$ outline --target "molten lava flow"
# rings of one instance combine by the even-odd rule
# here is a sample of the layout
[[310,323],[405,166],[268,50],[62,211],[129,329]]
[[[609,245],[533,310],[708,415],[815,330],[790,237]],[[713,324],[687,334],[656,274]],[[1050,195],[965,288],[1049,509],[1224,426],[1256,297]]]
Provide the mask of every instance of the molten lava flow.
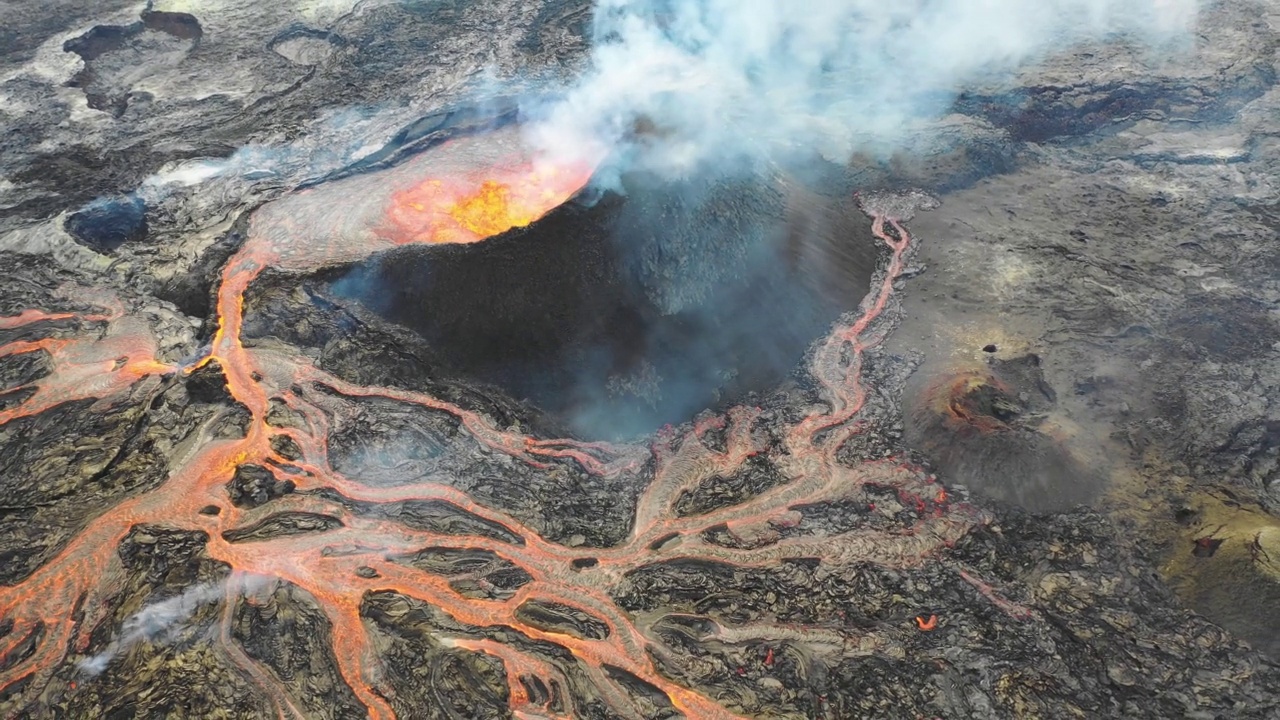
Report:
[[[905,568],[922,564],[986,519],[971,507],[952,502],[920,468],[887,460],[849,466],[836,459],[839,449],[859,430],[856,421],[868,397],[861,380],[862,353],[882,339],[887,325],[877,322],[888,305],[912,240],[900,223],[871,206],[875,234],[891,253],[881,282],[851,322],[839,324],[814,355],[811,370],[829,409],[797,422],[778,448],[756,431],[761,410],[741,406],[680,433],[664,430],[647,451],[598,443],[535,439],[500,427],[489,418],[421,392],[358,386],[326,374],[303,358],[246,346],[241,341],[245,291],[264,268],[277,262],[296,267],[304,256],[288,240],[297,223],[277,209],[256,214],[246,245],[225,265],[217,301],[219,325],[206,362],[223,368],[231,394],[252,416],[244,438],[209,441],[159,489],[124,502],[96,519],[61,552],[18,586],[0,588],[0,615],[14,626],[0,643],[0,689],[27,679],[13,706],[16,714],[39,699],[68,653],[84,653],[112,604],[116,547],[134,525],[156,523],[208,533],[207,554],[233,568],[217,642],[226,658],[271,698],[280,717],[299,716],[298,704],[272,672],[240,650],[228,629],[240,586],[254,576],[290,582],[313,596],[331,622],[334,658],[343,677],[374,720],[394,718],[395,692],[386,682],[360,610],[370,592],[390,591],[431,604],[462,628],[441,641],[456,651],[486,653],[505,665],[511,713],[518,718],[577,717],[563,662],[532,649],[545,642],[564,648],[613,713],[624,718],[640,715],[639,705],[618,677],[624,673],[658,690],[684,717],[705,720],[737,718],[741,714],[669,678],[654,660],[670,653],[653,631],[654,617],[641,622],[620,608],[610,593],[630,572],[655,563],[685,559],[764,568],[791,557]],[[636,475],[648,459],[654,476],[639,501],[633,529],[621,546],[577,549],[553,543],[505,512],[485,507],[462,491],[438,481],[370,488],[333,470],[326,442],[339,411],[372,396],[454,415],[470,440],[538,469],[574,462],[590,473]],[[523,169],[480,178],[471,173],[429,180],[394,195],[381,230],[395,242],[469,242],[530,222],[570,196],[587,178],[582,167],[556,171]],[[395,561],[431,549],[487,553],[524,571],[530,580],[503,599],[462,595],[448,576]],[[115,343],[44,347],[86,386],[91,373],[100,373],[96,393],[115,391],[142,374],[164,369],[139,350],[137,337],[119,329]],[[479,520],[509,536],[441,534],[354,513],[334,496],[367,503],[433,500]],[[727,477],[761,454],[775,463],[787,481],[735,505],[689,516],[676,513],[681,496],[716,476]],[[868,492],[888,490],[916,511],[911,522],[895,529],[867,526],[833,534],[805,526],[806,509],[837,500],[867,501]],[[822,645],[848,655],[875,653],[884,641],[872,636],[852,637],[830,629],[774,626],[729,627],[709,622],[709,634],[725,646],[776,637]],[[229,502],[227,484],[239,466],[262,466],[292,482],[297,491],[252,509]],[[238,534],[284,515],[330,519],[326,530],[238,543]],[[576,632],[532,622],[521,608],[561,606],[591,619],[594,632]],[[346,242],[331,238],[311,260],[317,266],[354,252]],[[68,396],[59,381],[28,400],[31,413]],[[301,420],[285,428],[268,423],[271,402],[283,403]],[[286,458],[273,448],[272,438],[286,436],[297,450]],[[510,646],[489,635],[499,631],[534,641]],[[966,576],[983,596],[1002,602],[990,587]],[[9,657],[33,637],[34,653]],[[31,312],[6,322],[37,322],[43,317]],[[722,450],[706,438],[723,433]],[[126,357],[124,363],[102,364],[112,356]]]
[[116,297],[82,289],[62,288],[58,294],[68,298],[75,295],[108,311],[102,314],[88,314],[69,312],[50,313],[29,309],[11,317],[0,317],[0,329],[13,329],[57,321],[74,320],[81,324],[105,324],[104,330],[98,333],[87,332],[69,338],[49,337],[33,340],[16,340],[0,346],[0,358],[43,352],[51,359],[52,369],[48,375],[25,386],[7,389],[4,394],[29,392],[26,398],[14,407],[0,411],[0,426],[18,418],[33,416],[65,403],[88,399],[110,400],[147,375],[162,375],[175,370],[172,366],[156,360],[157,350],[154,337],[142,321],[123,316],[123,307]]
[[40,322],[73,319],[79,317],[74,313],[67,312],[55,313],[50,313],[34,309],[25,309],[15,316],[0,317],[0,330],[12,329]]

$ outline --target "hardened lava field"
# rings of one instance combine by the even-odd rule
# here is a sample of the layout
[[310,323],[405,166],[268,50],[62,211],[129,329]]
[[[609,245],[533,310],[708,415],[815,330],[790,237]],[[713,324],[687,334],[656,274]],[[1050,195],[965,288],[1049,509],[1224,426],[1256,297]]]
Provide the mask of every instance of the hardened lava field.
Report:
[[0,3],[0,720],[631,719],[1275,718],[1280,715],[1274,606],[1280,597],[1279,366],[1278,14],[1258,0],[1057,0],[1047,3],[766,3],[545,0],[81,3]]
[[[1071,663],[1045,652],[1077,629],[1052,617],[1081,598],[1105,610],[1123,584],[1023,583],[1019,554],[1048,552],[1034,539],[1015,550],[1005,532],[1027,536],[1044,527],[1000,525],[899,448],[896,394],[912,363],[879,350],[895,323],[901,281],[917,245],[904,223],[929,199],[918,193],[861,195],[880,259],[870,290],[806,355],[797,383],[752,403],[663,428],[641,443],[617,444],[530,436],[521,405],[465,381],[382,369],[375,343],[354,366],[325,369],[307,352],[268,336],[245,340],[246,294],[266,271],[304,273],[405,243],[471,243],[535,221],[585,185],[593,167],[551,167],[523,156],[512,130],[453,140],[391,170],[307,189],[258,209],[216,281],[216,322],[206,347],[184,359],[171,311],[135,298],[66,284],[55,293],[17,293],[0,321],[7,382],[0,440],[22,451],[6,468],[8,567],[0,594],[0,708],[7,717],[658,718],[932,716],[985,705],[1007,715],[1066,702],[1085,713],[1108,701],[1097,685],[1070,696],[1055,684]],[[414,350],[412,335],[333,307],[334,322],[365,344],[381,339],[398,369]],[[1199,625],[1186,641],[1144,650],[1133,663],[1169,664],[1216,630]],[[1100,525],[1076,541],[1118,574],[1121,565]],[[945,694],[950,687],[995,680],[987,700]],[[1054,560],[1065,578],[1081,560],[1067,553]],[[995,667],[990,657],[1021,658],[1027,663]]]
[[[984,520],[982,514],[951,498],[921,469],[888,458],[847,466],[836,460],[867,400],[861,374],[863,352],[886,330],[876,322],[889,304],[911,240],[896,218],[871,204],[874,231],[888,252],[882,279],[861,310],[816,349],[808,365],[827,408],[763,428],[761,408],[743,407],[662,432],[645,448],[528,437],[476,411],[421,391],[354,385],[281,348],[247,347],[240,339],[245,291],[263,269],[329,264],[376,243],[468,243],[536,219],[582,185],[588,173],[474,153],[500,145],[460,139],[435,152],[434,176],[390,192],[383,223],[366,222],[379,197],[351,207],[330,200],[342,188],[320,187],[256,212],[244,245],[226,263],[218,288],[218,328],[204,357],[184,367],[157,360],[153,342],[112,302],[79,295],[101,315],[29,308],[4,320],[11,330],[75,319],[81,333],[5,344],[6,355],[46,354],[49,370],[4,417],[7,426],[83,398],[108,408],[148,377],[154,405],[166,386],[221,372],[230,407],[240,411],[242,432],[219,438],[207,424],[194,432],[185,455],[158,486],[106,509],[3,594],[6,621],[4,682],[14,713],[43,706],[54,684],[72,701],[93,696],[92,681],[70,679],[138,653],[130,620],[122,637],[101,633],[127,583],[121,549],[142,531],[204,539],[198,583],[179,592],[197,618],[215,584],[221,605],[208,640],[213,650],[285,715],[305,712],[280,672],[236,640],[243,607],[257,607],[281,585],[291,586],[322,611],[333,666],[370,717],[418,716],[429,699],[398,688],[381,655],[383,624],[415,607],[441,627],[405,637],[438,653],[482,654],[500,661],[505,679],[472,690],[502,696],[511,712],[567,717],[680,713],[695,717],[735,717],[751,710],[751,699],[735,694],[736,656],[761,643],[781,643],[767,665],[785,661],[786,645],[815,643],[835,659],[874,653],[887,640],[811,622],[734,624],[714,613],[629,611],[626,599],[633,586],[662,568],[720,567],[765,574],[792,560],[909,569],[929,562]],[[638,489],[629,534],[609,546],[551,542],[540,531],[550,522],[525,508],[503,507],[501,486],[493,465],[515,485],[521,474],[548,476],[543,486],[595,476]],[[335,470],[328,441],[371,400],[420,414],[439,434],[431,462],[373,484]],[[878,522],[833,526],[808,520],[805,508],[838,502],[866,512],[882,494],[908,505]],[[693,511],[677,512],[682,501],[741,475],[759,473],[759,457],[775,468],[773,481]],[[729,656],[692,662],[704,643]],[[470,658],[477,679],[498,666]],[[386,178],[388,186],[416,169],[406,164]],[[298,223],[331,229],[320,241]],[[313,241],[303,250],[288,243],[299,235]],[[455,170],[440,157],[474,163]]]

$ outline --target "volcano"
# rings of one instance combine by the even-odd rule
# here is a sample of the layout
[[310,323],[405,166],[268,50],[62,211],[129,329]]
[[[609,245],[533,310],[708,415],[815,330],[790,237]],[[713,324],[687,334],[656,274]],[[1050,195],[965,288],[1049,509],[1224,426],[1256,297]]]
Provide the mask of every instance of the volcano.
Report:
[[[234,640],[238,600],[285,581],[311,597],[328,620],[335,669],[351,691],[354,706],[375,718],[396,717],[417,705],[385,681],[363,618],[384,612],[365,605],[392,596],[433,609],[453,632],[433,633],[436,648],[468,650],[503,662],[509,711],[577,712],[598,703],[623,716],[667,708],[705,718],[741,717],[658,664],[679,664],[681,653],[652,626],[638,622],[616,592],[632,573],[670,563],[752,567],[821,552],[891,567],[914,567],[988,520],[982,513],[929,486],[934,480],[912,465],[872,460],[850,469],[836,461],[867,401],[861,368],[869,331],[888,307],[912,239],[899,221],[922,201],[889,194],[863,200],[873,234],[891,253],[860,313],[843,323],[815,350],[809,372],[830,409],[776,425],[786,433],[770,439],[757,428],[764,409],[739,405],[678,431],[668,425],[645,453],[639,448],[524,435],[484,410],[422,390],[356,384],[269,343],[245,344],[246,292],[268,266],[286,270],[337,263],[381,242],[428,246],[498,244],[481,236],[530,225],[508,241],[534,250],[570,233],[554,211],[582,172],[532,167],[512,157],[501,133],[453,141],[391,171],[401,177],[430,172],[401,190],[398,179],[372,176],[383,193],[363,192],[337,216],[331,199],[370,179],[354,178],[311,189],[254,212],[244,244],[226,261],[216,294],[217,327],[206,354],[191,366],[175,367],[153,358],[101,360],[124,312],[66,317],[108,325],[102,338],[82,340],[93,353],[62,354],[62,342],[11,342],[5,353],[48,352],[53,366],[5,421],[41,415],[51,407],[90,396],[107,405],[142,378],[204,375],[200,386],[219,385],[242,416],[242,431],[224,439],[203,434],[162,485],[103,512],[6,591],[3,601],[11,616],[4,686],[47,685],[68,654],[91,651],[90,629],[121,587],[111,556],[146,527],[172,527],[204,537],[204,554],[225,571],[217,597],[225,598],[214,647],[245,675],[256,679],[279,714],[297,711],[292,692]],[[512,479],[494,481],[492,474],[515,462],[553,486],[599,476],[629,501],[630,531],[619,537],[571,536],[509,501]],[[914,504],[914,511],[879,528],[830,526],[799,508],[837,501],[873,506],[866,498],[886,491]],[[417,436],[343,453],[341,440],[372,402],[416,414]],[[748,459],[773,453],[776,484],[736,492],[693,511],[676,510],[685,498],[749,470]],[[98,675],[138,637],[129,629],[78,665]],[[969,580],[998,606],[1020,618],[1031,612],[1000,598],[985,584]],[[64,317],[30,311],[7,320],[15,329]],[[199,605],[210,590],[201,582],[175,599]],[[501,708],[479,677],[468,690]],[[570,667],[550,660],[565,649],[580,661]],[[58,622],[82,606],[89,619],[82,623]],[[111,382],[83,384],[85,368]],[[385,207],[383,221],[364,223]]]
[[[692,5],[664,5],[614,36],[599,29],[645,4],[588,2],[72,4],[0,9],[0,716],[6,718],[687,718],[1272,717],[1278,712],[1274,50],[1280,43],[1271,11],[1242,0],[1203,6],[1183,48],[1143,46],[1142,32],[1081,37],[1008,72],[944,90],[922,82],[970,60],[955,54],[979,28],[925,23],[910,14],[864,17],[846,29],[858,41],[858,71],[824,59],[815,78],[849,78],[865,103],[813,97],[801,84],[748,93],[813,58],[821,60],[831,12],[859,3],[815,4],[798,25],[793,8],[768,17],[787,29],[787,58],[723,74],[772,35],[728,8],[745,56],[721,52],[723,36],[681,35]],[[675,63],[678,83],[623,51],[641,37],[711,64]],[[985,58],[1036,39],[1025,27],[992,23]],[[635,113],[599,122],[602,101],[645,101]]]
[[622,194],[609,193],[589,204],[573,201],[527,227],[517,228],[476,245],[415,245],[381,253],[317,284],[317,291],[326,297],[353,299],[379,316],[415,331],[440,356],[440,367],[496,386],[527,401],[578,436],[614,440],[646,434],[663,425],[684,422],[703,409],[723,410],[752,393],[767,393],[790,375],[814,340],[857,298],[865,294],[877,259],[864,223],[855,223],[846,204],[786,186],[784,178],[725,179],[716,184],[662,186],[638,180]]

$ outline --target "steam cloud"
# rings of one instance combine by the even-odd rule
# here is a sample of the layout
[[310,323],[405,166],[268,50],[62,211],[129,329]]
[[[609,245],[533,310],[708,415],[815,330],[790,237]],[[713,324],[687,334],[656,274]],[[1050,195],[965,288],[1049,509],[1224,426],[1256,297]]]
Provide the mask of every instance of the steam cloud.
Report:
[[[78,667],[85,675],[96,676],[104,671],[112,659],[121,653],[142,642],[167,643],[176,639],[187,626],[188,620],[204,606],[223,600],[226,596],[227,584],[223,582],[195,585],[176,596],[146,606],[124,621],[120,634],[102,652],[79,661]],[[272,585],[274,580],[256,576],[235,578],[238,592],[248,594]]]
[[709,157],[722,165],[728,160],[769,158],[793,151],[818,152],[831,161],[844,162],[853,152],[893,149],[911,122],[943,114],[962,86],[1009,73],[1076,43],[1122,37],[1142,44],[1161,44],[1188,36],[1204,0],[769,0],[597,0],[593,30],[594,52],[587,73],[556,101],[530,108],[529,142],[552,157],[578,159],[589,148],[633,150],[640,144],[649,146],[632,160],[669,177],[687,176]]

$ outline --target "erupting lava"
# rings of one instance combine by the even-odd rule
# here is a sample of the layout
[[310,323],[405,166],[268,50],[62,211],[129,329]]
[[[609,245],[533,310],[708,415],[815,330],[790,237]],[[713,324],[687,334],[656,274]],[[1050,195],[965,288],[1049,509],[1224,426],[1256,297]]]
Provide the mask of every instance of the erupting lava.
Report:
[[[684,717],[706,720],[740,717],[735,710],[678,683],[658,668],[668,651],[652,627],[677,615],[642,621],[621,610],[609,592],[632,571],[657,563],[686,559],[763,569],[790,557],[911,568],[939,554],[985,519],[980,512],[949,499],[920,468],[885,460],[849,467],[836,454],[857,431],[867,392],[860,379],[863,352],[882,340],[890,324],[880,321],[912,243],[888,200],[863,199],[876,235],[890,253],[880,281],[851,322],[841,322],[813,355],[810,370],[828,409],[801,419],[776,446],[756,432],[760,409],[740,407],[681,432],[663,431],[648,450],[531,437],[499,427],[487,417],[429,395],[399,389],[357,386],[325,373],[304,358],[242,344],[244,292],[267,266],[316,267],[380,247],[365,234],[320,230],[335,215],[327,200],[346,191],[318,189],[295,195],[317,212],[300,214],[284,199],[256,213],[246,245],[225,265],[217,302],[219,327],[203,364],[218,363],[232,395],[252,416],[243,438],[209,440],[159,488],[105,511],[43,567],[17,586],[0,588],[0,615],[13,627],[0,641],[0,689],[27,680],[9,704],[11,717],[35,703],[67,656],[84,656],[117,588],[116,547],[135,525],[156,524],[208,533],[207,554],[232,568],[217,645],[271,699],[280,717],[298,716],[297,704],[275,675],[241,650],[227,629],[239,591],[253,576],[283,580],[309,592],[330,620],[336,666],[373,719],[395,718],[395,695],[379,666],[360,607],[371,592],[389,591],[427,602],[466,629],[435,638],[448,648],[491,655],[505,666],[511,712],[520,718],[569,718],[577,715],[564,662],[538,652],[545,643],[567,649],[602,701],[621,717],[640,716],[637,701],[618,678],[628,676],[658,689]],[[388,487],[369,487],[332,469],[327,441],[339,410],[373,396],[451,414],[474,442],[539,469],[573,462],[588,472],[609,476],[652,471],[628,538],[615,548],[574,548],[550,542],[506,512],[488,508],[445,482],[422,481]],[[471,242],[533,220],[568,197],[587,180],[582,168],[526,173],[528,165],[510,161],[498,176],[455,173],[396,191],[378,231],[381,242]],[[81,396],[109,399],[143,374],[171,371],[148,356],[155,353],[112,311],[106,336],[97,341],[50,341],[0,349],[4,354],[43,348],[52,354],[57,368],[28,401],[0,417],[0,423]],[[457,591],[456,578],[401,562],[422,551],[482,552],[522,569],[528,580],[506,596],[478,598]],[[775,463],[786,481],[736,505],[694,514],[676,512],[678,499],[713,478],[727,476],[761,453]],[[830,534],[805,524],[807,509],[834,500],[868,503],[869,492],[891,492],[917,513],[899,527],[867,526]],[[352,511],[352,503],[389,503],[432,500],[499,530],[483,536],[434,532]],[[875,638],[821,629],[737,626],[706,621],[705,631],[726,645],[780,636],[837,647],[844,656],[875,653]],[[254,508],[232,503],[227,487],[238,467],[264,467],[297,490]],[[330,520],[322,530],[246,541],[244,532],[278,518],[302,516]],[[552,605],[592,618],[593,632],[572,632],[529,618],[531,609]],[[273,402],[287,406],[298,420],[287,427],[271,424],[268,411]],[[47,321],[55,316],[31,312],[0,320],[0,327]],[[528,639],[518,646],[495,639],[494,633]],[[992,589],[972,579],[982,594],[1002,604]],[[307,234],[298,219],[318,215]],[[294,451],[277,451],[285,437]]]
[[584,186],[590,177],[594,165],[583,162],[568,167],[528,166],[503,172],[503,179],[484,179],[475,190],[467,183],[435,178],[394,194],[388,215],[391,225],[388,234],[396,243],[466,243],[479,241],[517,227],[527,226],[551,209],[564,203]]

